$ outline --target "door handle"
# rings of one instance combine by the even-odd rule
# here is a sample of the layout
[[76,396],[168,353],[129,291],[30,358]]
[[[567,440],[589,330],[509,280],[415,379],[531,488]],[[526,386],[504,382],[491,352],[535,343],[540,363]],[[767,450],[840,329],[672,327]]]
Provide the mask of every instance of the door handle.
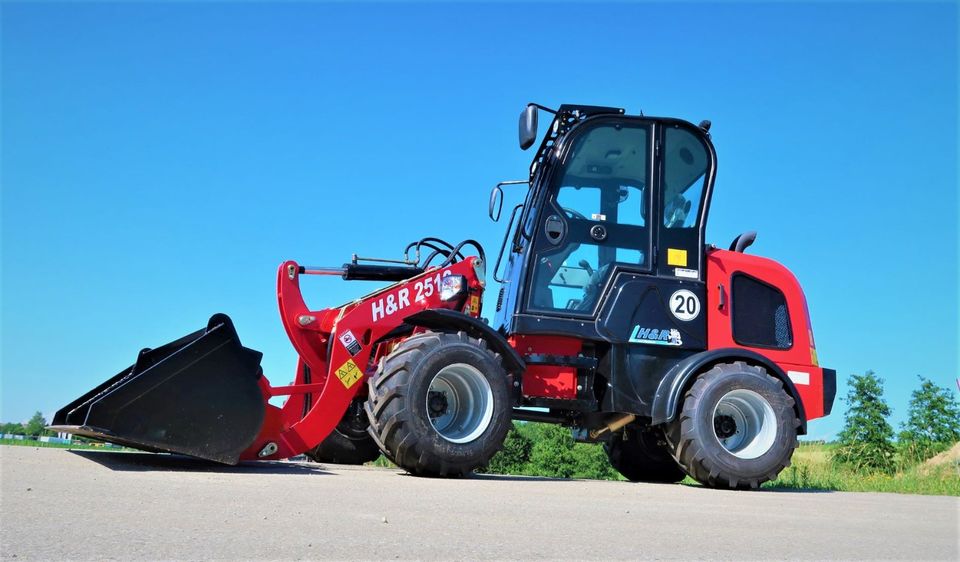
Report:
[[558,215],[551,215],[546,220],[544,225],[545,233],[549,242],[555,245],[559,244],[563,237],[565,232],[565,223]]

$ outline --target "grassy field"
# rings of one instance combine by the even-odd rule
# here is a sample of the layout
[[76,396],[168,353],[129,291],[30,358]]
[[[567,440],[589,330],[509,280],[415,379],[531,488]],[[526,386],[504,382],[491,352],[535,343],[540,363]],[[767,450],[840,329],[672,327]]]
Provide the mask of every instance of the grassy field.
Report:
[[830,459],[831,450],[836,446],[831,444],[802,444],[795,452],[792,466],[783,471],[778,479],[764,485],[765,488],[875,492],[960,496],[960,444],[955,445],[952,449],[919,465],[903,469],[892,475],[876,474],[863,474],[837,466]]

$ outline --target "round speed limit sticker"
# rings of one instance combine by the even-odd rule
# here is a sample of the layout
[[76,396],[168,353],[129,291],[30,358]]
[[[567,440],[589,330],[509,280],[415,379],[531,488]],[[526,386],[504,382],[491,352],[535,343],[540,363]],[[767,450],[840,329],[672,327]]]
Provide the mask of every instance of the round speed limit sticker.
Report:
[[695,319],[699,315],[700,309],[700,302],[697,296],[692,292],[685,289],[674,291],[669,300],[669,307],[673,315],[678,319],[682,321],[690,321]]

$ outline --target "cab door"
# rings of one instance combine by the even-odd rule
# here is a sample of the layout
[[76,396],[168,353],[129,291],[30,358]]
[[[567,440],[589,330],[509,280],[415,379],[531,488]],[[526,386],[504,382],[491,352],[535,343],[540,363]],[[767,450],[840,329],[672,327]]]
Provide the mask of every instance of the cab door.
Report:
[[[707,203],[715,167],[715,159],[704,132],[687,123],[676,120],[661,120],[657,133],[654,198],[656,210],[652,215],[655,250],[653,258],[653,275],[647,278],[620,274],[615,281],[612,293],[600,317],[600,330],[612,341],[625,341],[632,363],[650,361],[653,355],[671,361],[681,355],[706,349],[707,339],[705,270],[703,266],[705,253],[704,236]],[[646,370],[634,364],[633,371]]]
[[[608,285],[617,271],[623,270],[645,275],[653,273],[653,233],[651,217],[654,202],[650,187],[653,183],[654,127],[645,119],[592,118],[573,131],[561,153],[559,166],[551,174],[534,232],[523,313],[556,320],[571,319],[581,326],[587,326],[582,320],[595,320]],[[591,327],[586,335],[596,335]]]

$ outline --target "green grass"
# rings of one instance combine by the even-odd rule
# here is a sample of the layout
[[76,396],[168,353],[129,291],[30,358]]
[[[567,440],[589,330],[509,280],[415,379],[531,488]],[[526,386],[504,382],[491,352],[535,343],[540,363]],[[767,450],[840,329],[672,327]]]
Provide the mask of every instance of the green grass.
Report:
[[[762,485],[766,489],[863,492],[880,492],[914,494],[960,496],[960,466],[954,461],[933,466],[925,465],[914,466],[891,475],[875,474],[861,474],[851,469],[836,466],[831,460],[831,452],[835,445],[829,444],[801,444],[794,454],[792,465],[783,471],[777,479]],[[389,460],[382,456],[367,465],[374,466],[396,468]],[[702,486],[688,476],[680,483],[684,485]],[[523,474],[536,476],[531,472],[526,470]],[[625,480],[617,474],[616,480]]]
[[776,480],[763,484],[764,488],[782,489],[866,492],[881,492],[915,494],[960,496],[960,466],[955,460],[935,465],[923,464],[905,468],[891,475],[863,473],[837,465],[831,461],[831,450],[836,446],[829,444],[803,444],[795,452],[791,466],[784,470]]

